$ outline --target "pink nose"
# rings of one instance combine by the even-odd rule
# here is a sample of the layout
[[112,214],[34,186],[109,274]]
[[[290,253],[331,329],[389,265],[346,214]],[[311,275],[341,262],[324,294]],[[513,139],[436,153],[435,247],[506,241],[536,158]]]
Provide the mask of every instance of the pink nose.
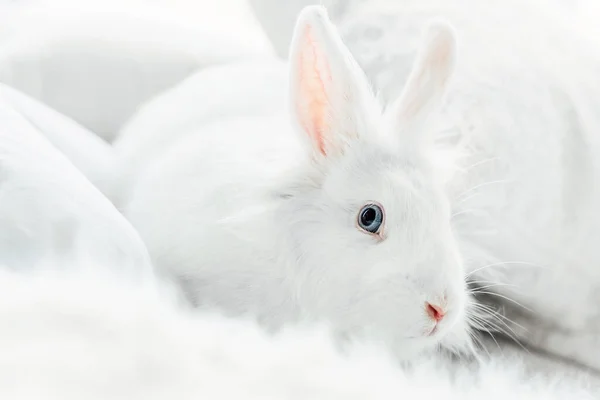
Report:
[[444,318],[445,314],[445,310],[439,306],[431,304],[428,302],[426,302],[426,309],[427,313],[431,318],[437,322],[441,321]]

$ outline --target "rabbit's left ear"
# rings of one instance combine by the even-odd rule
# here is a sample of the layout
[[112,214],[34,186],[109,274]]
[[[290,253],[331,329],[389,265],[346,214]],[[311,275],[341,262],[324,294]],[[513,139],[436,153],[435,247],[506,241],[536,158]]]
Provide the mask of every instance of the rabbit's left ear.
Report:
[[[454,29],[444,21],[436,21],[431,23],[426,31],[415,63],[400,97],[391,108],[392,117],[401,130],[410,135],[419,134],[418,130],[432,113],[440,106],[449,86],[454,71],[457,49]],[[422,138],[412,138],[418,140]]]
[[307,6],[301,12],[297,22],[290,52],[290,101],[292,119],[302,136],[307,139],[314,158],[327,159],[342,154],[348,142],[357,138],[360,132],[357,120],[363,113],[362,108],[372,95],[366,78],[337,33],[322,6]]

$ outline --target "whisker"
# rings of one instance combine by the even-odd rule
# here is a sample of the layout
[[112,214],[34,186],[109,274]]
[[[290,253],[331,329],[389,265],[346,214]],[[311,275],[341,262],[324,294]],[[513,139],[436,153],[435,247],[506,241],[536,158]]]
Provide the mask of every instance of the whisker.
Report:
[[494,292],[485,291],[481,291],[477,293],[480,294],[484,294],[494,296],[496,296],[513,303],[514,304],[521,307],[526,310],[530,312],[534,312],[531,309],[523,305],[517,301],[512,299],[508,297]]
[[511,331],[509,332],[506,331],[500,327],[496,327],[498,328],[498,332],[505,335],[520,347],[528,353],[529,353],[529,350],[521,343],[516,334],[511,328],[507,326],[507,328]]
[[[495,311],[489,308],[482,306],[478,305],[471,313],[473,316],[486,321],[495,328],[498,332],[503,332],[502,327],[498,325],[494,319],[489,319],[489,317],[495,317],[494,313]],[[506,325],[503,320],[499,321]]]
[[508,261],[506,262],[499,262],[485,265],[474,270],[465,275],[466,279],[467,278],[473,274],[480,271],[484,269],[498,266],[515,265],[524,265],[537,267],[541,268],[545,268],[544,267],[534,263],[522,261]]
[[[472,303],[476,310],[483,311],[488,315],[494,318],[505,326],[509,331],[506,331],[503,327],[496,324],[494,320],[487,320],[485,326],[491,327],[500,333],[505,335],[514,342],[520,347],[528,353],[529,351],[521,342],[518,338],[516,332],[505,322],[498,317],[501,317],[513,324],[520,327],[526,331],[527,329],[496,311],[485,305],[477,303]],[[478,320],[482,323],[483,316],[480,316],[475,313],[471,312],[468,319]],[[489,332],[491,336],[491,332],[487,331]]]
[[470,317],[469,320],[469,324],[475,328],[479,330],[486,330],[487,328],[485,326],[481,325],[479,321],[474,318]]
[[506,336],[519,346],[522,349],[528,353],[529,353],[529,351],[520,341],[512,329],[509,328],[511,332],[508,332],[498,327],[498,332]]
[[474,289],[469,291],[469,293],[476,294],[480,292],[480,290],[496,287],[516,287],[515,285],[511,284],[498,283],[495,283],[491,284],[482,286],[478,286]]
[[488,186],[494,184],[502,183],[506,183],[511,182],[508,180],[498,180],[494,181],[490,181],[479,184],[474,186],[469,189],[466,190],[459,195],[457,197],[455,200],[458,201],[465,195],[483,187]]
[[485,212],[481,210],[473,209],[466,209],[464,210],[458,211],[452,214],[451,213],[450,219],[456,218],[458,216],[471,213],[472,214],[485,214]]
[[[474,297],[477,297],[481,295],[488,295],[500,297],[505,296],[500,293],[496,292],[497,291],[489,292],[486,288],[480,287],[482,288],[474,288],[469,290],[468,293]],[[516,304],[518,304],[513,300],[509,300],[511,301]],[[523,307],[524,308],[529,311],[532,311],[527,308]],[[493,285],[491,285],[493,291]]]
[[469,334],[474,341],[476,342],[479,347],[483,349],[488,356],[489,357],[491,357],[491,355],[485,346],[482,342],[480,338],[478,337],[477,333],[470,331]]
[[509,318],[505,315],[495,310],[490,307],[483,304],[476,304],[477,308],[481,310],[489,313],[493,315],[497,318],[501,318],[505,320],[505,321],[514,325],[519,328],[523,329],[526,333],[529,330],[522,325],[517,322],[516,322]]
[[[484,330],[486,331],[495,343],[502,353],[503,351],[493,334],[492,331],[499,331],[497,327],[485,320],[476,316],[472,316],[475,317],[484,327],[488,327],[488,328]],[[500,333],[502,333],[501,330]]]
[[487,280],[468,280],[468,283],[471,284],[496,284],[500,285],[507,286],[517,287],[517,285],[508,283],[498,282],[491,281]]
[[[497,319],[502,323],[509,329],[514,333],[516,334],[507,324],[507,322],[512,324],[522,329],[528,333],[528,329],[507,317],[501,313],[497,311],[492,309],[491,307],[481,304],[476,304],[476,305],[479,309],[487,312],[492,316]],[[506,322],[502,321],[503,318]]]
[[[505,335],[520,347],[528,353],[530,352],[519,340],[514,330],[504,321],[500,318],[506,319],[509,322],[524,329],[523,327],[506,317],[497,311],[484,304],[474,302],[469,304],[466,317],[469,325],[480,331],[486,332],[502,352],[504,351],[493,333],[499,333]],[[482,349],[489,357],[490,353],[480,336],[474,331],[469,330],[468,334],[476,345]],[[494,319],[486,319],[490,317]],[[500,322],[503,326],[499,325]],[[475,355],[478,360],[480,359]]]
[[498,157],[492,157],[487,159],[481,160],[469,166],[464,168],[461,172],[466,173],[475,168],[488,162],[496,160],[500,160],[499,159]]
[[479,315],[475,314],[470,315],[472,321],[477,323],[478,324],[477,328],[484,331],[488,331],[492,330],[494,331],[501,332],[500,328],[496,325],[495,326],[495,321],[488,321],[483,317]]
[[456,207],[476,197],[481,195],[481,193],[477,192],[475,193],[474,193],[461,199],[460,200],[453,203],[453,207]]
[[479,294],[483,290],[497,287],[502,288],[511,288],[516,292],[520,293],[519,286],[512,284],[499,282],[497,283],[489,282],[488,284],[479,286],[477,284],[487,283],[484,281],[473,281],[469,284],[474,284],[474,287],[468,287],[467,290],[468,294],[475,295]]

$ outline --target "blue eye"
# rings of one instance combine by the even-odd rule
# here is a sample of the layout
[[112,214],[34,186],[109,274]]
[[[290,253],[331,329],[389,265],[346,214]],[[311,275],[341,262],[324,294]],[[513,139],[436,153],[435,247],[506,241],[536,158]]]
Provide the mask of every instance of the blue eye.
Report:
[[375,234],[380,232],[383,222],[383,211],[381,207],[375,204],[366,204],[360,211],[358,215],[358,224],[360,228],[367,232]]

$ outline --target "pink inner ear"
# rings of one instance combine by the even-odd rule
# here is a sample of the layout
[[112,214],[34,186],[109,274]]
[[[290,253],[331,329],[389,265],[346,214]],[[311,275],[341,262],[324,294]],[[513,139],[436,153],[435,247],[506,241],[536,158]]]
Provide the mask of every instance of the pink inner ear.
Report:
[[411,97],[406,103],[401,115],[405,119],[410,119],[416,116],[427,104],[437,94],[442,91],[450,77],[450,67],[452,52],[450,43],[439,43],[434,43],[424,58],[418,72],[412,79]]
[[429,65],[432,70],[435,70],[434,76],[437,89],[443,87],[450,77],[451,68],[449,67],[452,62],[451,58],[452,56],[451,44],[444,42],[436,43],[426,60],[426,64]]
[[302,45],[298,60],[299,64],[298,76],[299,82],[299,89],[298,96],[296,100],[296,108],[302,127],[322,154],[326,155],[325,135],[328,129],[327,114],[328,100],[325,82],[330,83],[332,79],[329,65],[325,62],[325,58],[319,52],[316,41],[313,36],[312,27],[308,26],[305,29]]

